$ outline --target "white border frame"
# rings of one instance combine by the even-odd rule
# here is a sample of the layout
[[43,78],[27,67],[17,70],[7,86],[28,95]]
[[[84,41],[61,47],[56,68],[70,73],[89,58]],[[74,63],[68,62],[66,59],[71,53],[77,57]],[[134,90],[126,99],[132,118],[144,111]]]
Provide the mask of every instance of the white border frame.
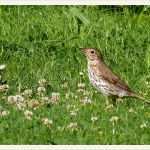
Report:
[[[0,0],[0,5],[150,5],[150,0]],[[0,148],[0,150],[22,150],[20,149],[27,150],[52,150],[50,149],[55,150],[71,150],[69,149],[75,150],[79,150],[83,149],[88,150],[150,150],[150,145],[55,145],[57,146],[51,145],[1,145]]]
[[12,145],[8,146],[6,145],[2,145],[1,147],[0,145],[0,150],[23,150],[21,149],[26,150],[150,150],[150,145],[54,145],[56,146],[52,145]]
[[150,0],[0,0],[0,5],[150,5]]

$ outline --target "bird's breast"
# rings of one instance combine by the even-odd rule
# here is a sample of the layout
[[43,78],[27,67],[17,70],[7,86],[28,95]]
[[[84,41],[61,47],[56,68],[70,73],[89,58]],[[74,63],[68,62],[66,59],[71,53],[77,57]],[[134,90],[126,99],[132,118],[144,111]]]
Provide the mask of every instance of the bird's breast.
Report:
[[92,85],[99,91],[105,95],[118,95],[120,97],[127,96],[127,92],[125,90],[118,88],[120,87],[114,86],[115,85],[109,83],[108,81],[104,80],[101,76],[96,74],[95,71],[96,70],[91,68],[93,67],[88,66],[88,73],[89,79]]
[[99,91],[106,95],[109,95],[108,90],[109,86],[108,88],[108,83],[99,76],[96,75],[95,70],[93,70],[89,65],[88,67],[88,73],[89,79],[92,85]]

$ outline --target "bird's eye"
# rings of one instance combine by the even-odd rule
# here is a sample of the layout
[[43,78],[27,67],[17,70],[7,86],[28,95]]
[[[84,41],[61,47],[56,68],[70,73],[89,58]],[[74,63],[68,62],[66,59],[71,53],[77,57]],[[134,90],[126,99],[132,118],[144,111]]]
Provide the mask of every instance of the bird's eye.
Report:
[[92,49],[91,53],[93,54],[94,52]]

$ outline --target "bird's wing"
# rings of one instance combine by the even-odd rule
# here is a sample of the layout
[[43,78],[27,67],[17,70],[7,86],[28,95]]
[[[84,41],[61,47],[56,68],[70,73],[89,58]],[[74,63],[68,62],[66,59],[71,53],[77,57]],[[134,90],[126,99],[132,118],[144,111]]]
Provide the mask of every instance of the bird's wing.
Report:
[[131,91],[128,85],[123,81],[114,73],[110,70],[106,64],[102,64],[102,66],[97,66],[99,67],[94,69],[96,69],[95,73],[96,71],[96,74],[102,78],[110,83],[115,85],[116,86],[117,86],[122,89],[129,91]]

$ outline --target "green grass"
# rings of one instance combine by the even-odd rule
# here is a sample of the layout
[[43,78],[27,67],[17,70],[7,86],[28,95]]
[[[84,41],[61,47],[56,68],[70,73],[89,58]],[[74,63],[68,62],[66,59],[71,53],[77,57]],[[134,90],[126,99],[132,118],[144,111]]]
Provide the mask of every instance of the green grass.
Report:
[[[123,103],[119,103],[116,107],[108,111],[105,105],[105,98],[90,85],[87,75],[86,68],[86,60],[78,48],[83,47],[94,47],[100,49],[107,64],[126,81],[136,91],[143,94],[145,97],[150,98],[150,17],[148,12],[142,11],[140,14],[130,11],[128,7],[121,8],[120,10],[114,10],[101,6],[9,6],[0,6],[0,64],[6,64],[7,66],[2,79],[7,81],[10,87],[7,93],[1,93],[1,99],[0,104],[2,108],[11,111],[9,115],[4,117],[0,117],[0,144],[150,144],[150,107],[138,100],[129,98],[125,99]],[[16,107],[7,103],[7,96],[12,95],[20,94],[23,90],[28,88],[34,91],[33,98],[42,101],[36,94],[36,89],[38,86],[38,81],[44,77],[49,83],[47,90],[46,96],[51,96],[52,92],[60,92],[60,99],[58,104],[50,105],[45,105],[35,110],[30,109],[34,114],[32,120],[27,120],[24,116],[23,111],[19,111]],[[82,105],[80,101],[84,97],[83,93],[77,93],[79,82],[85,83],[85,87],[86,95],[92,100],[91,104]],[[47,117],[53,121],[53,125],[49,128],[42,124],[40,118]],[[76,116],[70,116],[70,110],[67,109],[68,105],[74,106],[78,111]],[[66,128],[72,122],[77,122],[78,128],[74,130]],[[112,116],[118,116],[119,120],[113,123],[109,121]],[[98,120],[92,123],[91,116],[97,116]],[[68,84],[67,88],[63,88],[62,85],[66,81]],[[141,128],[140,126],[145,123],[147,127]],[[85,76],[81,76],[79,72],[83,72]],[[128,112],[131,108],[136,112]],[[67,99],[65,94],[69,94]]]

